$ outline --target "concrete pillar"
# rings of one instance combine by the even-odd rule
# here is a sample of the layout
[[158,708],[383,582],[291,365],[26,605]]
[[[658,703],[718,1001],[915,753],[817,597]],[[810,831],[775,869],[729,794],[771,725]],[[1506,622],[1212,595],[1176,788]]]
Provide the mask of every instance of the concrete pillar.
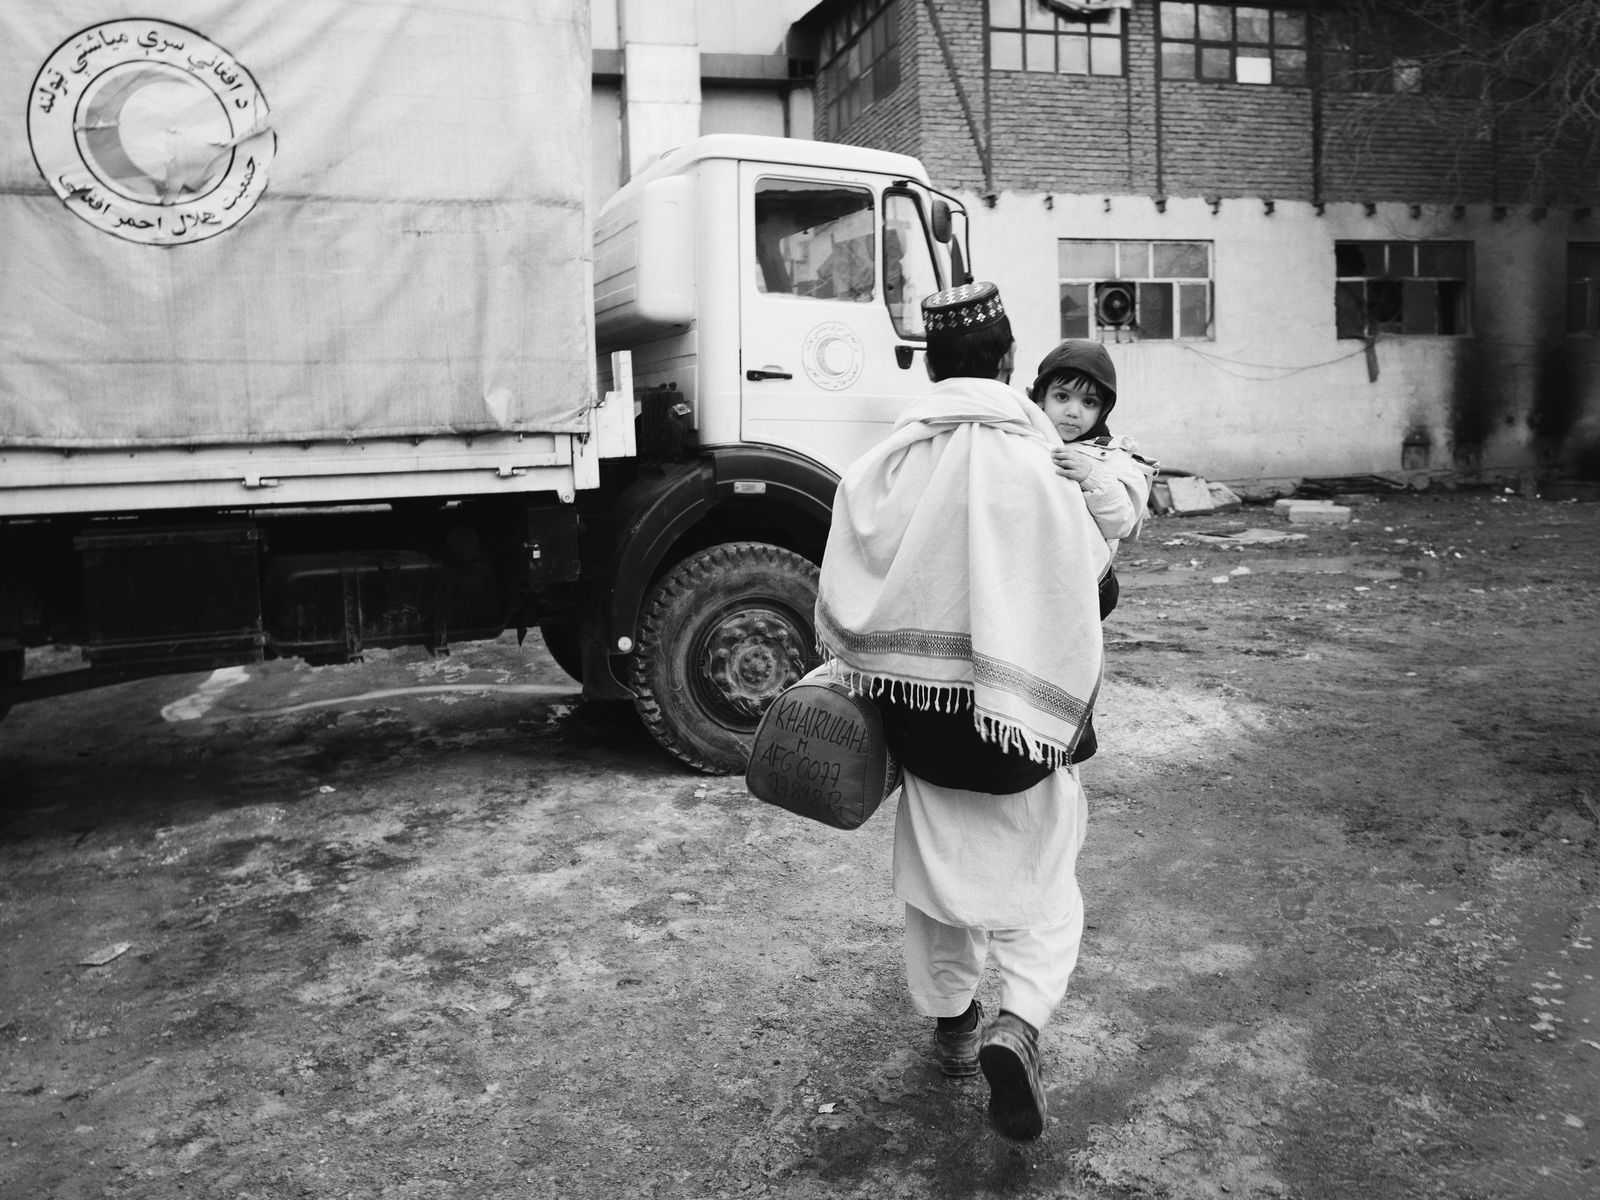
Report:
[[664,152],[697,137],[700,131],[700,60],[695,0],[617,0],[619,32],[623,60],[621,132],[625,167],[630,178]]

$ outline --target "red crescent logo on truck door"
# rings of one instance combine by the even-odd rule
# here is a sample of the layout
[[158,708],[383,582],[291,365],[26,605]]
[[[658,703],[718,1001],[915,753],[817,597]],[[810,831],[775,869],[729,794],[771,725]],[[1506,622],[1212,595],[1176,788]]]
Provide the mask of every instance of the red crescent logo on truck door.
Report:
[[29,96],[28,133],[33,155],[41,174],[71,212],[96,227],[128,241],[173,247],[207,239],[233,226],[249,212],[265,190],[276,138],[268,123],[268,107],[251,74],[228,52],[191,29],[160,20],[126,19],[93,25],[68,38],[44,61]]
[[814,327],[806,337],[802,350],[801,361],[807,375],[817,387],[831,391],[845,390],[854,384],[862,372],[864,361],[863,347],[860,338],[847,326],[838,322],[825,322]]

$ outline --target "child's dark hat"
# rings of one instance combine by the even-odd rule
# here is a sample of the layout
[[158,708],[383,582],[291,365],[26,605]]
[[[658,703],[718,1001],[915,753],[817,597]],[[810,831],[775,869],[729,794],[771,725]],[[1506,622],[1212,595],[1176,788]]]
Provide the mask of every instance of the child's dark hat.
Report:
[[1039,390],[1053,378],[1070,373],[1076,373],[1095,381],[1108,408],[1115,403],[1117,392],[1115,367],[1105,346],[1097,341],[1085,339],[1068,339],[1060,343],[1044,357],[1039,366],[1034,385],[1030,393],[1036,401],[1040,400]]
[[921,304],[926,334],[930,337],[941,337],[975,332],[999,324],[1007,316],[997,288],[994,284],[980,281],[933,293],[922,300]]

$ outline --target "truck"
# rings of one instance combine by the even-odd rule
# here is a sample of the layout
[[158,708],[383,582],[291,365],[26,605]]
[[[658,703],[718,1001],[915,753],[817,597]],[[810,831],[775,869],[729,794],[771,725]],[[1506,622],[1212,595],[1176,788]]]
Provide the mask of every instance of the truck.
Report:
[[[966,211],[906,155],[800,139],[716,134],[668,149],[599,206],[589,200],[591,59],[587,5],[566,0],[323,0],[261,8],[215,0],[50,0],[0,9],[0,173],[0,708],[134,678],[295,657],[317,664],[357,661],[370,648],[449,646],[535,630],[587,699],[631,701],[655,740],[702,772],[741,772],[760,712],[817,660],[812,622],[816,575],[839,475],[927,386],[919,298],[968,279]],[[33,671],[28,648],[78,647],[77,669]]]

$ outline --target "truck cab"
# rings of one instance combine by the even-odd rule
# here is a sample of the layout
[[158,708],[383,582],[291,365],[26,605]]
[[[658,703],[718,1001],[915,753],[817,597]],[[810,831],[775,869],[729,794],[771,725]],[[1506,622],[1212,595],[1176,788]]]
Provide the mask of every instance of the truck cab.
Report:
[[690,427],[700,448],[740,445],[778,448],[810,459],[835,475],[887,432],[911,398],[926,393],[920,299],[966,275],[963,252],[965,214],[959,205],[935,191],[914,158],[847,145],[760,136],[711,135],[666,155],[612,198],[598,216],[595,243],[597,349],[631,351],[636,388],[673,387],[690,410]]

